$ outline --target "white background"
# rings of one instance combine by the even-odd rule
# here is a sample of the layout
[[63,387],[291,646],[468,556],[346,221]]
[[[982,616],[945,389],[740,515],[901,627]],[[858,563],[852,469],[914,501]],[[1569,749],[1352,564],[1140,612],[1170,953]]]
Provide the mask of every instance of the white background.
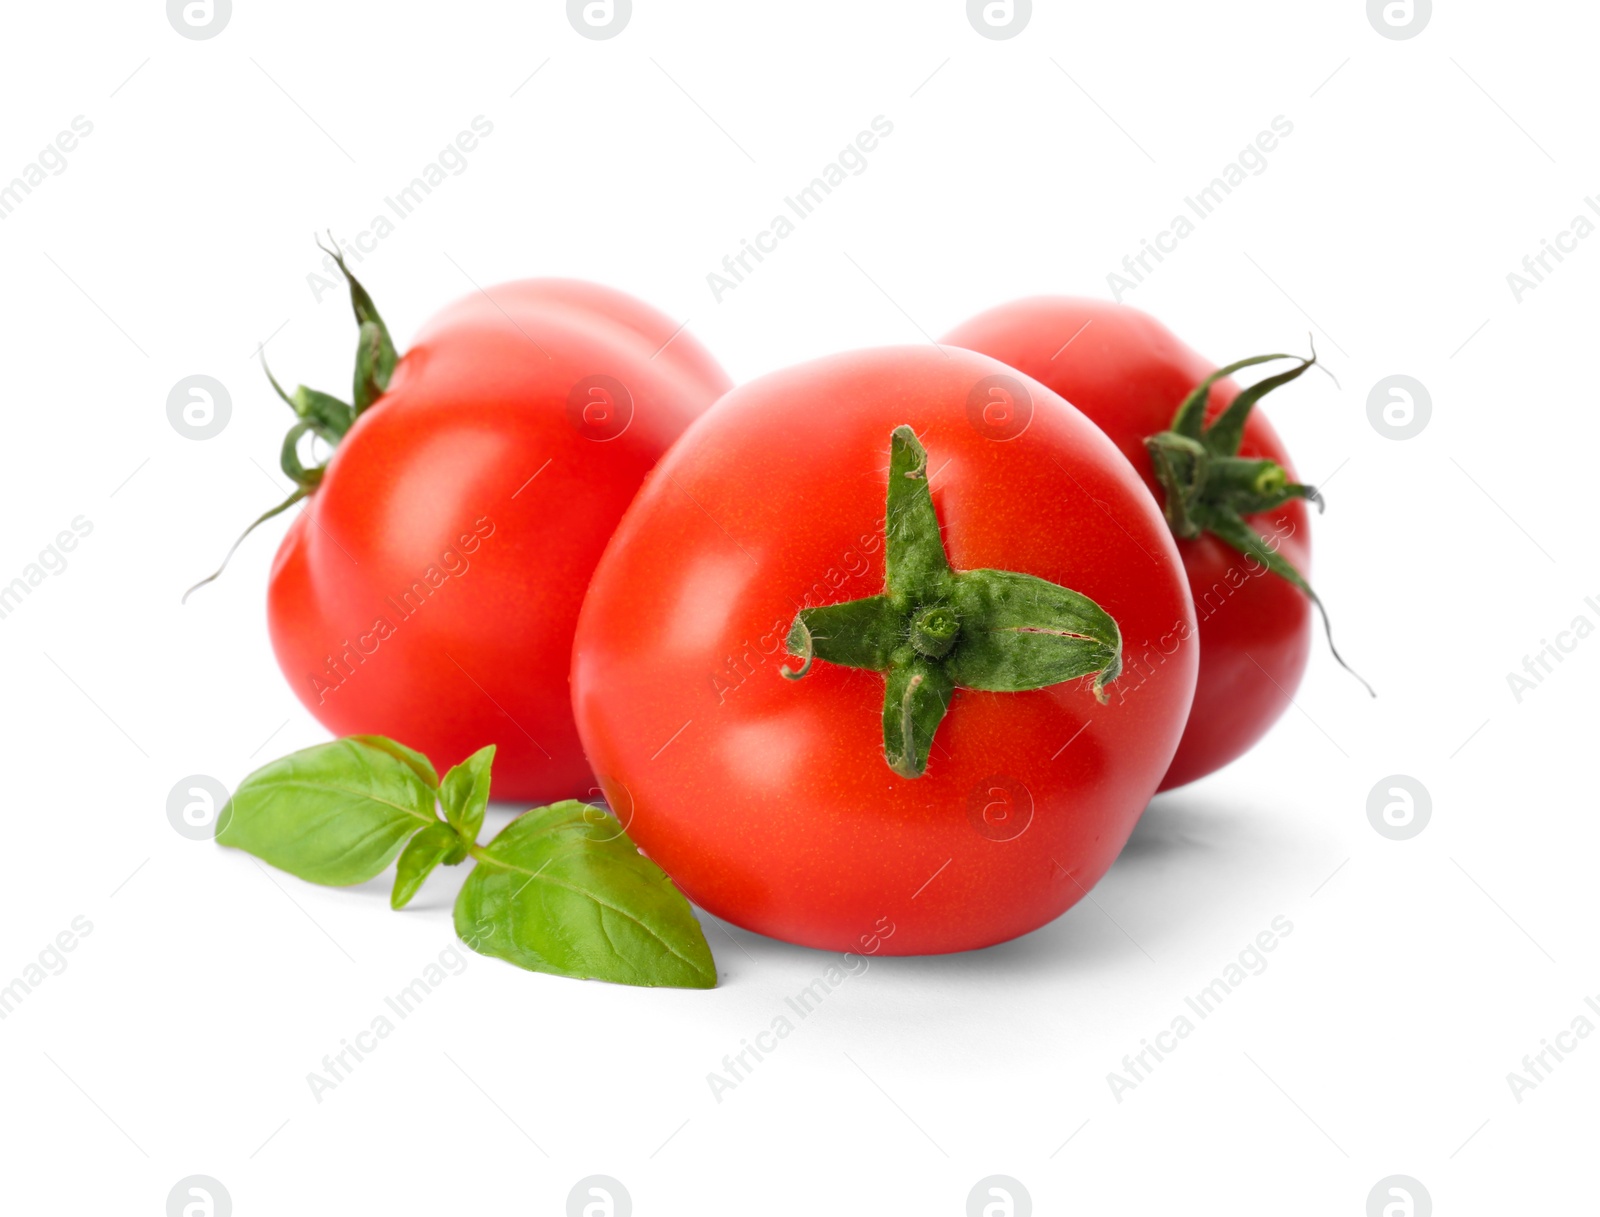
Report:
[[[973,1183],[998,1172],[1023,1182],[1038,1213],[1362,1214],[1380,1177],[1414,1176],[1441,1215],[1591,1211],[1599,1035],[1516,1102],[1505,1077],[1600,995],[1593,937],[1597,641],[1587,640],[1519,704],[1506,677],[1600,596],[1593,542],[1594,320],[1600,240],[1585,241],[1519,304],[1505,279],[1597,191],[1592,64],[1600,14],[1586,4],[1441,3],[1420,37],[1381,38],[1360,3],[1043,3],[1012,40],[980,38],[954,0],[783,3],[638,1],[626,31],[607,42],[580,38],[557,2],[429,4],[241,0],[214,40],[179,38],[158,2],[7,5],[0,45],[0,183],[82,114],[94,131],[0,226],[0,318],[8,455],[0,490],[0,582],[8,582],[80,514],[94,532],[0,627],[9,810],[0,867],[0,984],[82,914],[94,930],[0,1027],[0,1138],[7,1211],[161,1214],[176,1180],[200,1172],[224,1182],[238,1214],[562,1213],[574,1181],[601,1172],[624,1182],[637,1213],[963,1213]],[[403,346],[426,316],[478,283],[559,274],[619,285],[689,323],[737,380],[842,348],[920,340],[1004,299],[1039,292],[1109,295],[1105,277],[1280,114],[1294,134],[1128,298],[1218,361],[1315,342],[1339,382],[1307,376],[1268,408],[1308,480],[1328,486],[1314,572],[1349,656],[1381,692],[1375,703],[1318,648],[1296,706],[1245,760],[1155,803],[1094,898],[1025,940],[957,958],[875,959],[718,1104],[705,1079],[831,960],[706,920],[724,980],[712,993],[636,990],[536,976],[476,955],[339,1088],[315,1102],[305,1078],[452,942],[448,910],[460,872],[443,873],[403,916],[387,909],[387,879],[346,892],[317,889],[172,830],[167,793],[196,772],[232,784],[268,758],[326,738],[281,680],[265,637],[264,580],[282,520],[249,541],[224,579],[180,609],[179,595],[282,490],[271,473],[287,417],[250,357],[263,339],[280,375],[336,391],[347,385],[355,330],[342,296],[312,294],[315,228],[351,236],[478,114],[495,133],[359,268]],[[746,283],[717,304],[705,277],[880,113],[895,133]],[[1281,913],[1295,929],[1221,1008],[1119,1104],[1105,1079]],[[197,372],[229,387],[234,416],[217,438],[195,443],[168,425],[167,391]],[[1388,841],[1367,822],[1368,791],[1397,772],[1432,792],[1432,822],[1412,841]],[[1398,372],[1428,387],[1433,418],[1416,439],[1390,440],[1368,422],[1368,390]]]

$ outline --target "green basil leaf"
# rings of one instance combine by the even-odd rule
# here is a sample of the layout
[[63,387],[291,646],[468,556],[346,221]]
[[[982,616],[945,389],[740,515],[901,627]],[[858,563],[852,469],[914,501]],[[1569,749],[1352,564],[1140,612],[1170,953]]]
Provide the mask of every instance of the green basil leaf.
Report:
[[446,819],[466,843],[475,844],[482,825],[489,796],[491,769],[496,747],[489,744],[447,772],[440,786],[440,802]]
[[356,735],[348,738],[366,746],[385,752],[406,764],[430,787],[437,789],[440,784],[435,768],[426,756],[388,737],[373,735]]
[[397,865],[395,881],[391,895],[391,907],[397,910],[403,908],[414,896],[434,869],[442,862],[458,861],[465,856],[461,841],[454,828],[444,822],[436,822],[414,834],[400,855]]
[[264,766],[243,780],[222,812],[216,839],[220,844],[246,850],[270,864],[310,882],[338,886],[361,883],[379,874],[395,857],[405,839],[418,829],[439,822],[435,813],[435,792],[416,768],[417,754],[394,743],[365,737],[340,740],[302,750]]
[[601,808],[570,800],[521,815],[474,856],[480,860],[459,894],[455,908],[455,931],[472,949],[534,971],[634,985],[709,988],[716,986],[716,965],[688,902],[659,868],[638,852],[617,821]]

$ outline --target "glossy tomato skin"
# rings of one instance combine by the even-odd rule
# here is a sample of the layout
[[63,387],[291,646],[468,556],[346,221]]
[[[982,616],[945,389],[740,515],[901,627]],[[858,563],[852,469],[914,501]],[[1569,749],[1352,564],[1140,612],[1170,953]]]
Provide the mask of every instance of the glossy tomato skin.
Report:
[[[1158,503],[1165,501],[1143,439],[1168,428],[1181,401],[1218,366],[1185,346],[1154,318],[1126,306],[1093,299],[1038,297],[1003,305],[974,317],[945,336],[944,343],[983,352],[1041,381],[1081,410],[1107,434],[1138,471]],[[1190,721],[1161,789],[1182,786],[1222,767],[1249,750],[1284,712],[1305,671],[1312,642],[1312,602],[1290,585],[1209,534],[1178,542],[1200,624],[1200,672]],[[1262,536],[1276,539],[1280,551],[1307,579],[1311,579],[1309,515],[1303,500],[1293,501],[1248,520]],[[1276,460],[1295,481],[1295,472],[1282,443],[1258,405],[1246,424],[1240,456]],[[1207,418],[1221,411],[1238,393],[1231,379],[1212,387]]]
[[494,797],[543,802],[590,793],[592,782],[572,720],[567,684],[572,634],[587,581],[612,531],[648,470],[691,421],[730,386],[723,372],[692,337],[664,315],[620,292],[579,281],[535,280],[508,284],[461,300],[434,317],[400,361],[386,393],[359,418],[334,452],[325,476],[290,527],[274,562],[268,598],[269,630],[280,665],[301,701],[335,734],[378,733],[396,738],[432,758],[441,770],[489,743],[495,743]]
[[[1039,384],[1028,384],[1032,420],[1018,437],[998,442],[974,425],[968,399],[984,377],[1016,375],[990,358],[931,346],[851,352],[773,374],[736,389],[688,431],[647,481],[605,553],[586,600],[573,652],[573,696],[580,732],[606,793],[637,843],[701,906],[748,929],[812,947],[870,953],[921,954],[979,948],[1037,929],[1075,903],[1111,865],[1166,768],[1184,726],[1195,677],[1191,603],[1171,536],[1137,475],[1096,427]],[[936,735],[925,775],[900,778],[885,763],[881,722],[885,680],[878,673],[817,662],[804,680],[784,680],[785,637],[799,608],[875,595],[884,588],[883,533],[890,433],[908,423],[927,447],[932,495],[952,566],[1027,572],[1089,595],[1120,624],[1128,668],[1098,705],[1086,679],[1027,693],[958,692]]]

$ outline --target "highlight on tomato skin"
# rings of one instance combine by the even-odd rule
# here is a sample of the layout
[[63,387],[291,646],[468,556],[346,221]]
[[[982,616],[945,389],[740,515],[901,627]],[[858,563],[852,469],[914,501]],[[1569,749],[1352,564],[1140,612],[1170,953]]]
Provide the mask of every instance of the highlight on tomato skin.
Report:
[[[1313,647],[1313,615],[1310,504],[1319,501],[1314,491],[1290,496],[1264,510],[1244,512],[1231,530],[1194,532],[1176,538],[1199,621],[1200,671],[1190,720],[1160,789],[1182,786],[1231,763],[1257,743],[1288,708],[1306,670]],[[1156,319],[1131,307],[1088,298],[1036,297],[1003,304],[971,318],[942,337],[944,343],[987,354],[1048,386],[1092,419],[1137,470],[1153,500],[1170,510],[1173,496],[1153,458],[1151,439],[1170,432],[1183,401],[1217,371],[1217,365],[1187,347]],[[1299,486],[1287,449],[1259,407],[1249,410],[1233,450],[1239,459],[1276,466],[1283,485]],[[1230,376],[1212,383],[1203,399],[1203,421],[1211,425],[1240,397],[1241,387]]]
[[627,831],[690,898],[718,917],[787,941],[832,950],[917,955],[979,948],[1037,929],[1077,902],[1110,866],[1172,759],[1188,715],[1198,664],[1193,605],[1172,534],[1132,466],[1088,419],[1044,386],[981,354],[924,346],[850,352],[767,375],[735,389],[692,425],[646,481],[599,562],[580,616],[572,659],[572,698],[581,738],[611,803],[628,808]]

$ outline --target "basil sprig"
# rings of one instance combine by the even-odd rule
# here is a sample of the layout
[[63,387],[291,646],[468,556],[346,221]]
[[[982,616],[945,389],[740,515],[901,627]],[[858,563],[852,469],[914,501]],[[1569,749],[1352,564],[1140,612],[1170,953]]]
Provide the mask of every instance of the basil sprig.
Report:
[[341,887],[371,880],[398,858],[390,906],[404,908],[437,866],[476,862],[455,903],[455,930],[472,949],[534,971],[634,985],[708,988],[716,986],[716,964],[687,901],[662,870],[638,851],[615,818],[604,808],[570,800],[530,811],[513,821],[484,847],[477,844],[488,801],[494,746],[487,746],[448,771],[441,780],[427,757],[383,736],[355,736],[306,749],[265,765],[242,781],[219,817],[218,843],[243,850],[308,882]]

